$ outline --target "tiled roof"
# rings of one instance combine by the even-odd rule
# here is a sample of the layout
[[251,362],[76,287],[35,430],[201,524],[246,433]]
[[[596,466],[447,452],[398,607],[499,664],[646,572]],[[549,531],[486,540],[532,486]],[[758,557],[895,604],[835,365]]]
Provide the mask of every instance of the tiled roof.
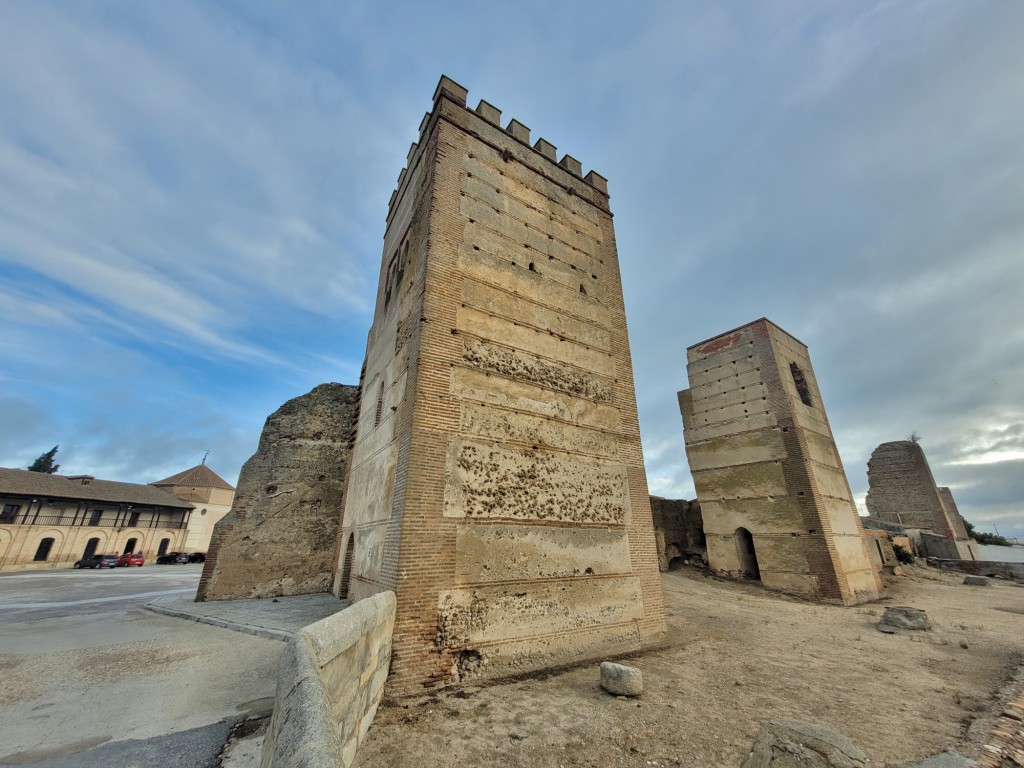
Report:
[[0,468],[0,495],[9,495],[133,504],[143,506],[156,506],[189,509],[194,505],[175,497],[166,491],[152,485],[128,483],[90,478],[88,484],[82,484],[82,475],[73,479],[66,476],[49,474],[18,469]]
[[217,488],[229,490],[236,490],[233,486],[228,483],[204,464],[201,464],[177,474],[151,484],[158,487],[174,486],[186,486],[198,488]]

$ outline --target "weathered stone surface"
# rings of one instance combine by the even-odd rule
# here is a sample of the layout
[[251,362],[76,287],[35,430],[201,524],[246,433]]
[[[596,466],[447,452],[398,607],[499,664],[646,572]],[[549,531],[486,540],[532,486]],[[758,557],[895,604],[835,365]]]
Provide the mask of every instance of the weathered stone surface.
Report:
[[917,630],[929,630],[932,626],[924,610],[903,606],[888,606],[878,624],[892,626],[900,629]]
[[876,625],[876,629],[880,632],[884,634],[896,634],[898,630],[897,627],[888,624],[880,623]]
[[750,755],[742,768],[866,768],[869,764],[868,758],[860,748],[846,737],[820,726],[795,720],[780,719],[771,721],[762,727],[755,741]]
[[324,592],[330,590],[334,567],[334,548],[343,505],[344,477],[359,408],[359,388],[334,383],[319,385],[306,395],[290,400],[267,419],[256,452],[243,466],[231,512],[217,523],[196,600],[234,599]]
[[602,662],[600,666],[600,686],[613,695],[632,696],[639,696],[643,693],[642,672],[637,668],[610,662]]
[[993,583],[986,577],[982,576],[966,575],[963,582],[964,585],[989,587]]
[[625,524],[628,506],[624,467],[618,462],[600,461],[572,454],[500,446],[461,439],[453,439],[449,451],[449,462],[444,502],[445,516],[481,518],[503,518],[530,521],[559,521],[563,522]]

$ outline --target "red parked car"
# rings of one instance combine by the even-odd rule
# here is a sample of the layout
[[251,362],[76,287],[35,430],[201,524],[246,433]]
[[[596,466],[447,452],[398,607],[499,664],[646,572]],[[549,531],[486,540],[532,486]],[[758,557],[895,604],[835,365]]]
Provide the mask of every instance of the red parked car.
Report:
[[133,566],[142,567],[145,561],[145,559],[142,553],[125,553],[118,558],[117,562],[117,566],[122,567],[126,567]]

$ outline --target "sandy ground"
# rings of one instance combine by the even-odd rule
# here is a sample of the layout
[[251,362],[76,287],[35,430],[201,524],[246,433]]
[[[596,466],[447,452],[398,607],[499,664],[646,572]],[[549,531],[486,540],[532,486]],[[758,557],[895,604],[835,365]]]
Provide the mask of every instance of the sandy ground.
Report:
[[[853,739],[877,766],[893,766],[953,748],[974,756],[1000,706],[999,695],[1008,689],[1024,653],[1024,588],[1003,582],[989,588],[963,586],[961,576],[913,567],[906,577],[893,579],[882,602],[853,608],[813,604],[770,593],[756,586],[721,581],[687,569],[663,574],[670,645],[625,662],[643,669],[645,692],[639,700],[612,697],[599,688],[596,664],[549,676],[432,696],[422,701],[382,707],[358,755],[356,768],[448,766],[520,766],[532,768],[582,766],[741,766],[761,725],[770,718],[789,717],[821,724]],[[923,608],[934,623],[933,631],[884,635],[874,628],[886,604]]]

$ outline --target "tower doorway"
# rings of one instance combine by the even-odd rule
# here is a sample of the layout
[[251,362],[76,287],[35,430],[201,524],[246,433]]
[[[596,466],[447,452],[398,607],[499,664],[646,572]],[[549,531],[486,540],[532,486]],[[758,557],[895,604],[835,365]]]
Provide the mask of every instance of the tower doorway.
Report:
[[751,533],[747,529],[740,527],[735,531],[736,544],[738,557],[743,578],[754,580],[760,580],[760,572],[753,538]]

